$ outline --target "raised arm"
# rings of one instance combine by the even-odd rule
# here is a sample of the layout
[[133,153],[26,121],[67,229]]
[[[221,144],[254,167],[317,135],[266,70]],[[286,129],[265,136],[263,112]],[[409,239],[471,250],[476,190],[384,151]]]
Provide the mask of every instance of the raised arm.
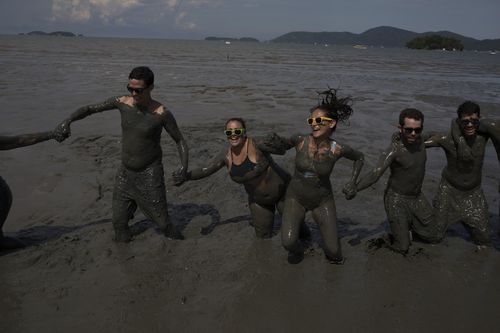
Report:
[[187,174],[188,166],[188,148],[187,143],[183,137],[179,129],[175,119],[171,112],[165,109],[164,117],[164,121],[163,125],[165,129],[176,143],[177,145],[179,155],[181,163],[181,168],[177,172],[178,176],[185,178]]
[[70,136],[71,132],[70,128],[70,124],[75,121],[80,120],[92,114],[114,109],[116,109],[119,101],[117,97],[113,97],[101,103],[97,104],[90,105],[84,106],[79,108],[69,116],[69,117],[59,124],[56,130],[57,133],[66,137]]
[[384,151],[383,151],[379,158],[377,165],[371,171],[361,178],[357,185],[357,190],[360,191],[365,189],[376,183],[380,178],[388,167],[392,164],[396,156],[396,145],[393,144]]
[[37,143],[45,141],[52,139],[56,139],[56,134],[52,131],[48,132],[43,132],[39,133],[27,134],[15,136],[0,136],[0,150],[7,150],[36,144]]
[[364,163],[364,155],[363,153],[352,148],[346,145],[340,145],[340,156],[354,161],[352,173],[350,181],[344,186],[343,191],[347,199],[353,199],[356,193],[356,183]]
[[440,147],[442,146],[442,143],[446,136],[444,134],[440,133],[433,133],[425,136],[424,139],[425,148]]

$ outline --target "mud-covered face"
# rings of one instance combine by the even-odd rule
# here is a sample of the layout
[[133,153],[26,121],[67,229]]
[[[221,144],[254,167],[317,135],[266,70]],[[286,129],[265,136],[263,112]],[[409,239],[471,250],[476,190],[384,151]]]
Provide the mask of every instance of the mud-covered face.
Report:
[[228,141],[229,142],[231,146],[236,147],[244,144],[244,143],[246,139],[245,131],[241,122],[237,121],[230,121],[226,126],[225,130]]
[[[324,138],[329,137],[334,130],[337,122],[337,121],[333,119],[331,120],[324,120],[320,122],[314,121],[310,124],[312,132],[312,136],[315,138]],[[311,114],[310,118],[315,119],[320,119],[321,117],[328,118],[325,112],[320,109],[315,109]]]
[[421,120],[418,120],[410,118],[404,118],[404,122],[403,126],[399,126],[400,131],[402,136],[407,143],[412,144],[416,142],[420,137],[423,129],[422,122]]
[[127,89],[133,98],[134,100],[134,104],[138,104],[138,105],[147,103],[151,97],[151,90],[153,89],[153,85],[147,86],[144,81],[145,80],[129,79],[128,86],[127,84]]
[[479,120],[480,118],[478,114],[474,113],[473,114],[463,115],[459,119],[459,125],[461,129],[462,134],[467,137],[472,137],[476,135],[476,132],[479,126]]

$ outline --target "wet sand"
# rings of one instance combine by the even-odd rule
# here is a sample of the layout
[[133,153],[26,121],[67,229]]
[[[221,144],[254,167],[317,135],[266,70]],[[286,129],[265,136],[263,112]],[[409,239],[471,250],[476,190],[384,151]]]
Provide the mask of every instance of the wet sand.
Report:
[[[208,179],[187,183],[180,188],[172,187],[169,176],[179,165],[175,146],[169,137],[163,138],[165,172],[167,177],[167,196],[172,219],[182,230],[186,237],[184,241],[167,240],[159,234],[154,225],[139,213],[131,223],[136,237],[130,244],[117,244],[112,241],[111,198],[115,171],[119,163],[120,135],[81,135],[74,129],[73,136],[63,143],[47,142],[35,146],[1,153],[7,169],[1,173],[11,187],[14,195],[14,203],[5,227],[6,235],[19,237],[30,245],[26,249],[0,254],[0,332],[266,332],[333,332],[445,332],[498,331],[500,258],[498,232],[498,215],[491,213],[495,248],[478,252],[460,225],[454,226],[443,243],[436,245],[413,242],[410,256],[404,257],[383,248],[377,248],[374,240],[385,234],[386,226],[382,200],[383,180],[350,201],[344,199],[339,190],[349,177],[350,162],[339,161],[333,176],[341,239],[346,261],[343,266],[328,265],[321,250],[319,232],[308,214],[307,221],[313,232],[313,243],[299,265],[288,265],[279,235],[267,240],[257,240],[249,223],[250,218],[244,189],[231,181],[223,169]],[[190,167],[200,166],[226,146],[220,127],[222,120],[199,126],[180,126],[190,146]],[[383,133],[360,146],[367,155],[367,169],[375,163],[374,157],[387,143],[388,136]],[[491,212],[498,212],[498,195],[490,189],[497,187],[490,162],[484,179]],[[278,122],[268,124],[251,119],[248,126],[262,133],[270,129],[285,134],[292,129]],[[425,187],[430,199],[437,186],[440,170],[435,170],[432,163]],[[338,131],[339,140],[355,134],[354,126],[369,120],[360,118],[356,124]],[[276,159],[291,171],[293,161],[291,153]],[[279,229],[280,219],[276,220],[275,232]]]

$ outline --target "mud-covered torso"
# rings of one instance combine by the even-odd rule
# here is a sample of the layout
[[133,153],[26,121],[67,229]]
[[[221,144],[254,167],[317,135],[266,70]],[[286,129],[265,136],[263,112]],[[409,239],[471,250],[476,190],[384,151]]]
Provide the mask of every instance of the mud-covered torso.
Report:
[[164,121],[161,115],[151,112],[139,110],[136,106],[133,106],[117,101],[116,106],[119,110],[121,114],[122,138],[122,161],[125,166],[132,170],[141,170],[162,157],[162,152],[160,144]]
[[422,184],[424,179],[425,171],[425,166],[427,158],[424,141],[420,140],[416,145],[406,147],[400,139],[393,143],[393,149],[395,156],[394,161],[391,163],[390,168],[391,172],[388,183],[387,188],[404,195],[418,195],[421,191]]
[[289,187],[287,194],[296,198],[302,205],[308,209],[312,209],[320,204],[325,200],[332,197],[332,189],[330,179],[331,173],[336,162],[340,157],[338,146],[337,142],[331,140],[325,141],[311,150],[310,145],[315,145],[310,136],[304,138],[302,145],[298,147],[295,159],[295,172]]
[[471,145],[470,144],[473,159],[462,159],[457,156],[457,149],[450,133],[441,139],[441,146],[444,148],[447,160],[447,164],[442,173],[443,177],[453,186],[459,189],[466,190],[470,190],[479,187],[481,184],[482,173],[487,137],[480,134],[478,134]]
[[233,157],[231,150],[229,150],[228,155],[228,162],[229,174],[232,180],[237,183],[244,184],[249,182],[263,175],[269,166],[269,163],[262,153],[255,149],[255,162],[251,161],[248,153],[249,149],[248,147],[251,143],[251,139],[248,138],[244,148],[246,152],[245,153],[245,159],[240,164],[236,164]]
[[337,143],[332,140],[325,141],[318,145],[313,153],[309,150],[310,145],[314,145],[310,136],[306,136],[302,145],[297,151],[295,161],[295,170],[297,176],[307,178],[315,178],[320,180],[329,182],[329,178],[335,164],[339,158],[339,154],[335,152],[337,148]]
[[[237,183],[244,185],[246,191],[249,196],[249,200],[264,205],[271,205],[275,204],[282,198],[285,193],[286,187],[288,180],[285,176],[279,174],[279,166],[275,164],[271,157],[263,153],[254,146],[253,147],[255,154],[255,163],[251,160],[248,154],[248,150],[246,147],[246,156],[242,163],[236,165],[231,157],[231,151],[228,152],[228,169],[231,179]],[[246,145],[252,144],[251,139],[247,139],[248,141]]]

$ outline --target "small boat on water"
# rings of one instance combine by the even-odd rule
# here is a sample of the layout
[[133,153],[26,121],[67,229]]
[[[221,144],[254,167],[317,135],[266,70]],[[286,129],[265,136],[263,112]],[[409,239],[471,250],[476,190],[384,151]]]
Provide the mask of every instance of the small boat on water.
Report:
[[353,48],[358,49],[367,49],[367,46],[363,45],[354,45]]

